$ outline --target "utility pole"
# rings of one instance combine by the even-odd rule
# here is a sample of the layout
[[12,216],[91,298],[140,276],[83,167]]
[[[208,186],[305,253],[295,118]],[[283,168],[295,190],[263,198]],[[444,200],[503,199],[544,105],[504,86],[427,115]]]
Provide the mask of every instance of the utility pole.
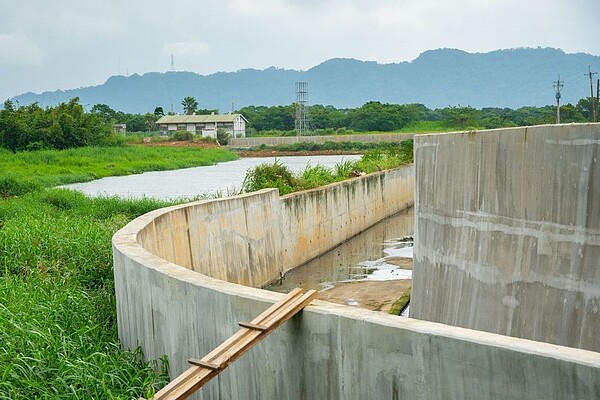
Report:
[[598,79],[597,82],[597,86],[596,103],[596,110],[598,110],[600,106],[600,79]]
[[556,113],[556,123],[560,125],[560,103],[561,93],[560,95],[561,88],[565,85],[561,82],[560,77],[560,75],[558,75],[558,80],[554,82],[553,88],[554,86],[555,90],[555,95],[557,107]]
[[590,81],[590,88],[591,94],[590,98],[591,102],[592,122],[596,122],[596,103],[594,94],[593,89],[593,75],[597,74],[597,72],[591,72],[591,66],[589,66],[588,69],[588,73],[583,76],[588,76]]

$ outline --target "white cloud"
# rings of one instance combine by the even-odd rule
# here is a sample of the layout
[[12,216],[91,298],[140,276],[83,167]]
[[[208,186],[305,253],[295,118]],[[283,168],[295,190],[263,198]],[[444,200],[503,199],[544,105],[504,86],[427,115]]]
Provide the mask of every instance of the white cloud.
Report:
[[191,41],[184,41],[168,43],[163,46],[163,53],[184,56],[199,56],[204,54],[210,51],[209,45],[203,42],[199,41],[189,40]]
[[[265,68],[269,66],[298,69],[307,69],[333,57],[347,57],[386,63],[412,60],[425,50],[452,47],[472,52],[485,52],[500,48],[549,46],[561,48],[568,52],[587,52],[600,55],[600,41],[589,39],[600,37],[600,28],[591,11],[599,0],[458,0],[447,2],[435,0],[172,0],[168,5],[154,0],[108,0],[93,2],[77,0],[27,1],[0,0],[0,37],[2,92],[17,93],[32,90],[60,89],[95,84],[116,73],[137,73],[168,70],[171,53],[178,69],[206,74],[218,71],[233,71],[244,68]],[[23,65],[38,66],[43,64],[44,68],[24,69]]]
[[43,62],[43,54],[39,47],[30,39],[25,35],[18,33],[8,33],[6,34],[0,34],[0,54],[3,54],[0,58],[0,64],[18,67],[27,66],[41,66]]
[[58,19],[58,24],[53,20],[50,26],[54,26],[58,25],[63,32],[69,34],[74,34],[81,38],[83,36],[88,37],[101,36],[107,38],[113,38],[118,37],[126,32],[125,27],[114,17],[98,15],[91,15],[91,10],[85,13],[72,9],[64,9],[59,12]]

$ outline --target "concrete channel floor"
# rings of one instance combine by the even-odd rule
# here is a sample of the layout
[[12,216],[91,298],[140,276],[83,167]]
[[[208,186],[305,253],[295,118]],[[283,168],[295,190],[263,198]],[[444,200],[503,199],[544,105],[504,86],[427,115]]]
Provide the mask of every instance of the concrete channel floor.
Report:
[[[412,280],[408,279],[396,279],[392,280],[379,281],[371,280],[342,283],[338,283],[332,288],[319,293],[319,299],[325,301],[367,309],[373,311],[389,312],[392,306],[407,290],[411,288]],[[401,257],[389,257],[385,263],[396,265],[403,269],[412,269],[412,259]]]

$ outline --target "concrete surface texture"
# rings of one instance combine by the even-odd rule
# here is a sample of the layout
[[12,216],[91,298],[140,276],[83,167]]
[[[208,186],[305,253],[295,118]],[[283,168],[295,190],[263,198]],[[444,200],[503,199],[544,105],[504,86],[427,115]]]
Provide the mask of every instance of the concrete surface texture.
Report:
[[416,190],[415,199],[415,245],[411,315],[415,318],[600,352],[600,123],[533,127],[431,135],[418,135],[415,140]]
[[[439,399],[511,399],[520,398],[537,399],[600,398],[600,353],[569,348],[423,321],[406,319],[321,301],[316,301],[215,378],[194,397],[202,399]],[[257,245],[274,225],[292,224],[282,219],[303,215],[302,207],[289,207],[290,212],[276,211],[277,199],[271,191],[162,209],[137,218],[114,235],[113,242],[115,282],[119,336],[125,348],[141,347],[147,360],[167,355],[172,378],[188,367],[187,358],[201,358],[237,330],[237,322],[250,320],[281,298],[281,294],[241,285],[212,277],[208,273],[230,277],[262,276],[263,272],[243,271],[257,267],[258,260],[267,264],[286,261],[284,247]],[[215,252],[214,265],[200,273],[191,268],[201,252]],[[346,196],[365,192],[360,189],[364,185],[359,178],[352,181],[357,186],[345,184]],[[244,235],[250,250],[243,252],[233,236]],[[243,229],[249,218],[241,215],[249,215],[257,231],[250,235]],[[230,256],[221,247],[235,246],[237,252]],[[303,223],[318,224],[318,220],[312,216]],[[286,228],[276,232],[287,240]],[[267,254],[269,250],[282,251],[280,255]],[[380,184],[371,183],[373,189],[381,190]],[[225,262],[234,262],[238,272]],[[239,211],[246,206],[253,212]],[[296,245],[287,249],[299,249],[304,246]],[[254,257],[254,250],[265,254]],[[280,204],[294,202],[284,198]],[[279,220],[269,221],[278,215]]]

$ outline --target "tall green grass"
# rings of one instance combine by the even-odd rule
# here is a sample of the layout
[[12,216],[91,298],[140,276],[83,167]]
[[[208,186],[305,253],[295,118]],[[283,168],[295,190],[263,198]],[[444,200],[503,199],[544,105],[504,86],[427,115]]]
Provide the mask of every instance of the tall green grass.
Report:
[[48,187],[56,184],[86,180],[101,176],[211,164],[236,158],[234,154],[221,149],[124,148],[83,148],[60,151],[44,151],[13,153],[0,150],[0,399],[66,399],[111,398],[128,399],[151,395],[167,381],[166,360],[143,361],[141,351],[123,351],[118,341],[112,259],[111,238],[114,233],[132,219],[147,212],[174,203],[152,199],[88,198],[78,192]]
[[378,148],[368,151],[357,161],[346,160],[339,163],[332,170],[321,165],[307,166],[300,174],[295,174],[285,165],[278,160],[271,164],[261,164],[247,172],[242,188],[246,193],[266,188],[277,188],[281,196],[297,191],[310,189],[347,179],[362,173],[371,173],[393,168],[413,162],[413,140],[407,140],[400,143],[392,143],[383,148]]
[[180,147],[174,148],[160,147],[124,146],[122,147],[87,147],[64,150],[45,150],[13,153],[0,149],[0,195],[17,195],[40,188],[78,182],[82,182],[109,176],[136,174],[148,171],[168,170],[208,165],[238,159],[236,154],[221,148],[192,148]]
[[0,200],[0,399],[63,398],[135,398],[142,395],[149,396],[167,380],[165,373],[166,364],[156,361],[145,363],[139,350],[132,352],[121,350],[117,335],[116,313],[111,248],[111,236],[132,218],[170,203],[152,199],[132,200],[116,198],[87,198],[79,193],[63,189],[49,189]]
[[3,276],[0,281],[0,399],[128,399],[151,395],[166,382],[165,364],[145,363],[139,350],[134,352],[123,352],[116,340],[115,324],[112,315],[113,299],[104,292],[86,291],[68,279],[44,277],[40,274],[23,276]]

